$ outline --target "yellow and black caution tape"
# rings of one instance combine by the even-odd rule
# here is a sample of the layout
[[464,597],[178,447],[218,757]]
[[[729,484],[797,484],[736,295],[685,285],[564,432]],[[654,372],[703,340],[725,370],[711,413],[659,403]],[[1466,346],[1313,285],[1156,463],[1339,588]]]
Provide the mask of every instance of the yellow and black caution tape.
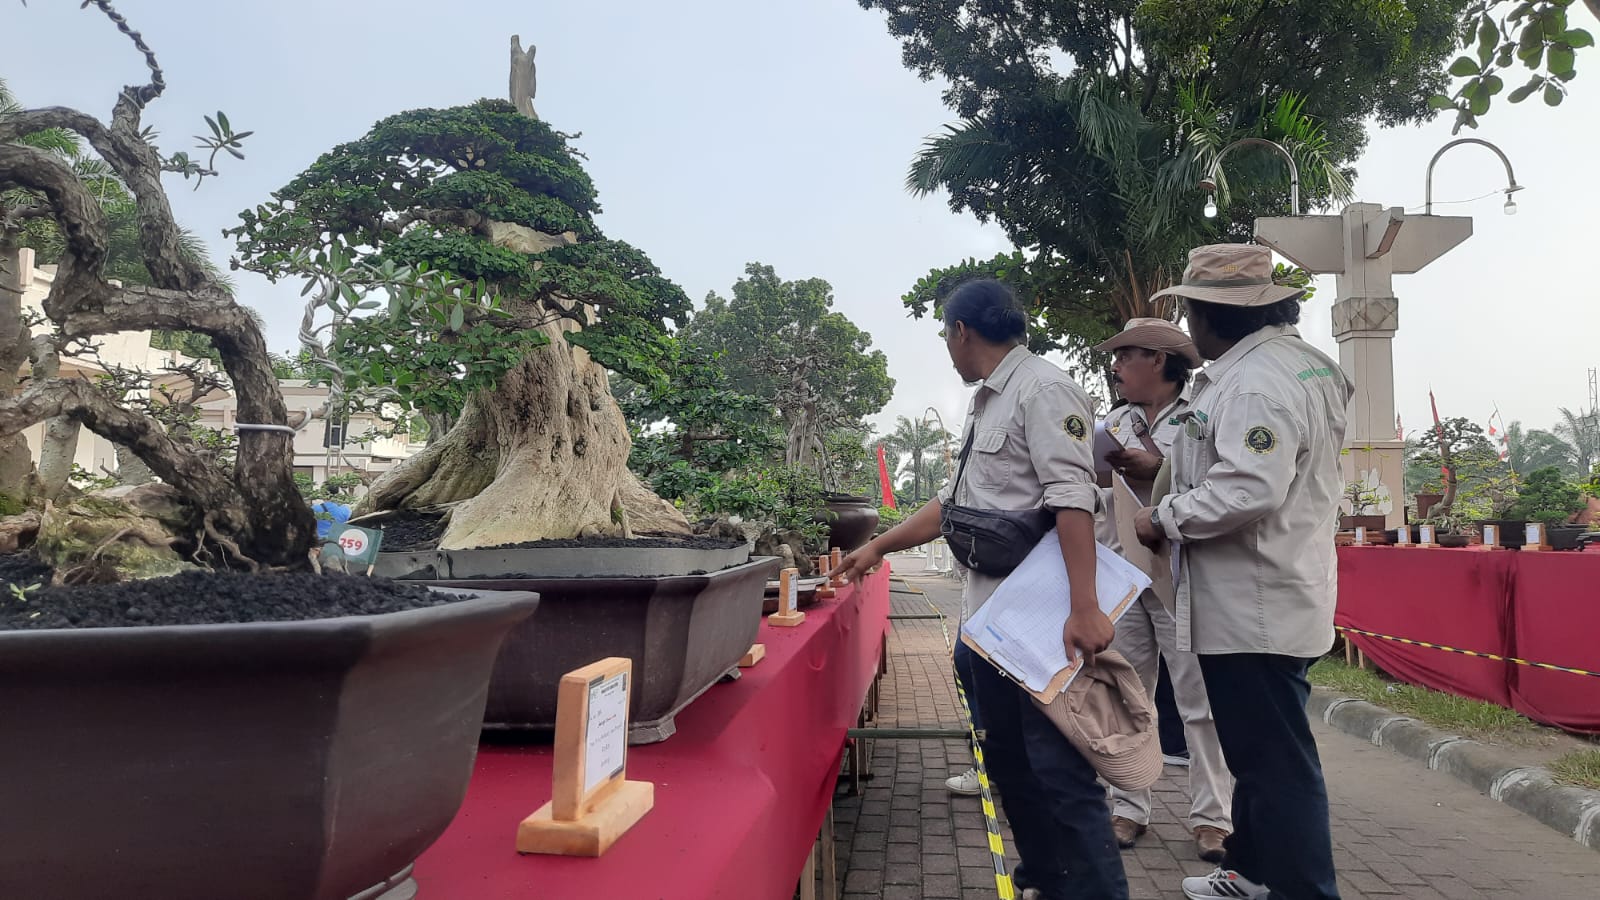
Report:
[[1394,636],[1340,626],[1335,626],[1337,631],[1398,643],[1432,649],[1500,662],[1591,677],[1600,677],[1600,672],[1589,671],[1584,669],[1530,661],[1514,657],[1507,657],[1491,653],[1462,649],[1439,644]]
[[[1001,900],[1016,900],[1017,892],[1008,868],[991,785],[987,772],[981,745],[972,722],[969,703],[959,678],[954,678],[963,718],[966,723],[979,781],[981,803],[995,875],[998,895]],[[923,591],[917,590],[931,610],[937,615],[947,648],[953,657],[954,649],[946,617]]]

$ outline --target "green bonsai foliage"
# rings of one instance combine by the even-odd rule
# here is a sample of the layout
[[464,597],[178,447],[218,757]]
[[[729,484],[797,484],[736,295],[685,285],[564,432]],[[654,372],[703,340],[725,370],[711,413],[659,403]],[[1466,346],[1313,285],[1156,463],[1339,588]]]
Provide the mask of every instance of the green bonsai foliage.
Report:
[[1507,518],[1543,523],[1547,526],[1565,524],[1577,512],[1584,507],[1582,492],[1577,485],[1564,478],[1558,468],[1552,466],[1536,470],[1528,474],[1522,484],[1516,501],[1507,510]]
[[[538,328],[568,317],[582,328],[565,335],[607,368],[641,384],[663,384],[672,347],[665,323],[688,318],[688,299],[637,248],[604,238],[592,217],[601,210],[594,186],[565,134],[499,100],[481,100],[469,106],[408,111],[381,121],[362,139],[334,148],[262,205],[241,214],[243,224],[234,231],[243,265],[270,278],[305,277],[332,283],[337,326],[331,345],[350,393],[377,392],[410,408],[454,418],[473,393],[491,388],[528,353],[549,341]],[[360,316],[365,294],[380,288],[390,295],[386,312]]]

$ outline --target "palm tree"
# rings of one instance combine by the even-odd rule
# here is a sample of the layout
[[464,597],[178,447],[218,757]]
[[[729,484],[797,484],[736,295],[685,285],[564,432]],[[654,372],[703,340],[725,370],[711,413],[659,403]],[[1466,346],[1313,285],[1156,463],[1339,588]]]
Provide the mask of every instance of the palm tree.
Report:
[[[1189,248],[1218,240],[1217,228],[1202,217],[1198,183],[1225,146],[1242,137],[1263,137],[1283,145],[1296,158],[1308,198],[1343,200],[1351,189],[1320,126],[1305,114],[1303,99],[1289,95],[1245,115],[1218,106],[1205,92],[1177,89],[1173,109],[1151,111],[1118,80],[1086,72],[1056,80],[1038,93],[956,125],[929,139],[910,167],[906,188],[917,196],[947,190],[952,206],[1001,223],[1015,244],[1032,252],[1024,278],[1003,278],[1036,289],[1038,296],[1026,297],[1070,355],[1084,357],[1092,345],[1134,317],[1177,318],[1177,308],[1170,298],[1152,304],[1150,295],[1174,283]],[[1275,209],[1286,206],[1287,173],[1283,163],[1253,149],[1229,157],[1232,180],[1217,178],[1224,207],[1231,192]],[[1248,226],[1254,210],[1238,201],[1230,211],[1234,233]],[[1056,125],[1040,134],[1041,108]]]
[[1550,466],[1558,467],[1565,475],[1576,474],[1577,452],[1572,443],[1549,431],[1538,429],[1524,430],[1520,421],[1513,421],[1506,429],[1507,460],[1514,472],[1526,473]]
[[904,416],[898,416],[894,430],[883,438],[883,444],[888,452],[909,457],[909,466],[913,475],[912,497],[918,501],[925,500],[924,487],[931,482],[925,478],[927,460],[926,455],[935,448],[941,447],[952,437],[947,431],[922,420],[913,420]]
[[1589,473],[1600,458],[1600,410],[1592,408],[1586,411],[1581,409],[1576,414],[1564,407],[1559,409],[1561,420],[1553,427],[1553,432],[1573,448],[1573,461],[1579,474]]

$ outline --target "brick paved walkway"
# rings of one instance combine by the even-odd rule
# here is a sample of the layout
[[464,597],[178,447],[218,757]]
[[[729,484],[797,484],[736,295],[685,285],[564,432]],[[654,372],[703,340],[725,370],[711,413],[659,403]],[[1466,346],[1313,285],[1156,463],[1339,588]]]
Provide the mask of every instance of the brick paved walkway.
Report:
[[[1320,726],[1317,735],[1332,799],[1336,858],[1344,900],[1374,897],[1547,900],[1595,900],[1600,897],[1600,856],[1447,776],[1420,768],[1413,761]],[[970,753],[963,741],[879,741],[871,750],[874,776],[856,797],[840,794],[836,801],[838,870],[846,898],[984,900],[997,896],[978,799],[950,796],[942,781],[970,766]],[[883,685],[881,726],[952,725],[960,721],[944,640],[937,620],[897,621],[889,644],[890,666]],[[1171,768],[1157,786],[1151,830],[1124,859],[1133,900],[1181,899],[1180,878],[1211,868],[1197,859],[1181,818],[1187,807],[1184,772]],[[959,608],[958,581],[918,575],[918,561],[899,559],[895,566],[912,587],[922,589],[953,622]],[[893,613],[928,613],[927,601],[920,595],[895,593]],[[1014,849],[1008,829],[1004,836],[1014,864]]]

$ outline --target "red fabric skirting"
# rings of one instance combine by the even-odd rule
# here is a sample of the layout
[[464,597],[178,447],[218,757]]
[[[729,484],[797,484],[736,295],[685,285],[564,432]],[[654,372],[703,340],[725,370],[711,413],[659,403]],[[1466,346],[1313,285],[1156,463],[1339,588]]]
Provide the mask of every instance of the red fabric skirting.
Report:
[[[1529,552],[1368,547],[1340,547],[1337,625],[1364,631],[1536,662],[1600,672],[1600,552]],[[1512,708],[1535,720],[1576,731],[1600,732],[1600,678],[1547,670],[1353,634],[1345,635],[1383,670],[1407,682]]]
[[[1340,547],[1339,552],[1339,592],[1335,622],[1340,626],[1504,656],[1510,654],[1510,579],[1516,552],[1378,547]],[[1349,634],[1345,636],[1385,671],[1405,681],[1509,707],[1511,700],[1506,663]]]
[[[1517,553],[1512,624],[1518,658],[1600,673],[1600,552]],[[1515,709],[1535,720],[1558,725],[1576,731],[1600,733],[1600,678],[1523,666],[1511,666],[1511,694]]]
[[629,749],[628,778],[655,783],[655,807],[600,859],[517,855],[513,844],[518,823],[550,799],[551,748],[482,746],[464,804],[448,831],[416,864],[421,896],[441,900],[565,900],[579,897],[788,900],[832,798],[847,727],[853,726],[879,663],[889,606],[889,566],[807,610],[807,620],[796,628],[760,627],[767,657],[734,683],[716,685],[676,717],[677,734],[664,742]]

